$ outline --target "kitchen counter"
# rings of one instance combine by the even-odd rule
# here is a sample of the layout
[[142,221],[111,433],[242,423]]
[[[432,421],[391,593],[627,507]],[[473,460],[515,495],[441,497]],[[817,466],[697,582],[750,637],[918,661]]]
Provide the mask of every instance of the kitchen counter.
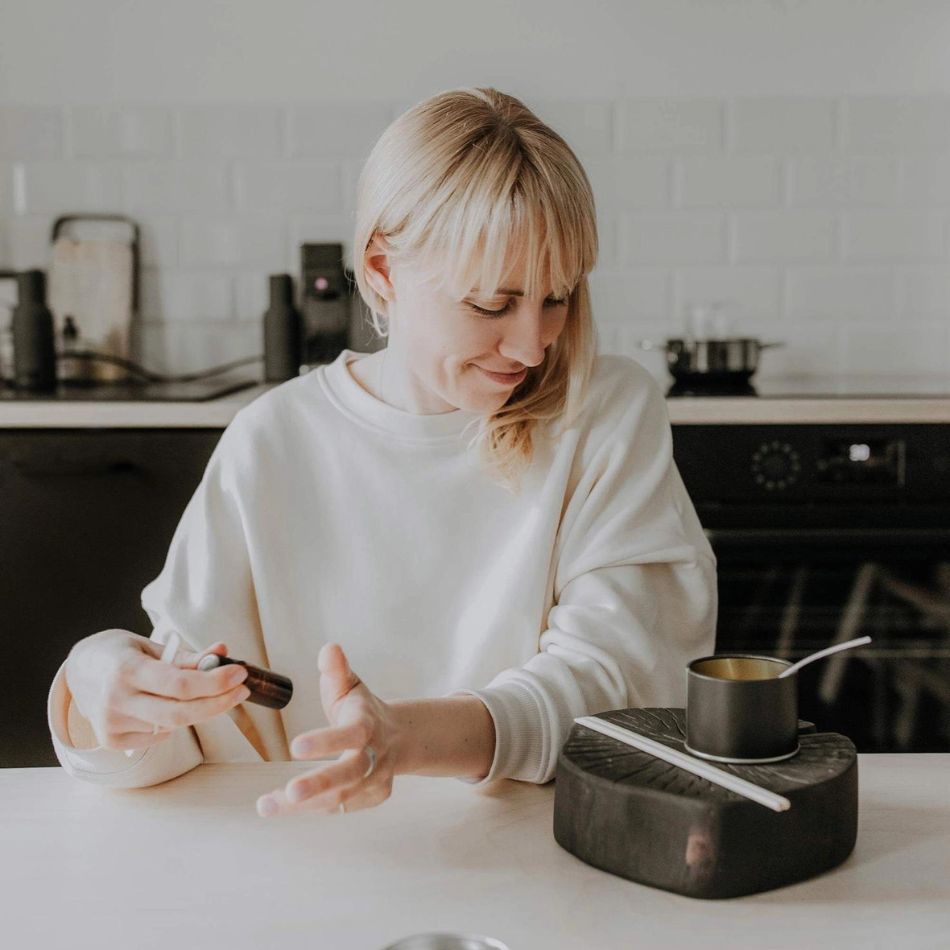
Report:
[[[950,381],[940,377],[920,377],[811,377],[767,379],[758,384],[759,395],[699,396],[668,396],[667,404],[672,424],[950,423]],[[48,400],[0,402],[0,428],[225,428],[239,409],[280,383],[261,383],[217,399],[195,402],[52,401]]]
[[779,948],[945,948],[950,930],[950,754],[859,755],[860,817],[856,849],[842,865],[814,879],[770,892],[723,901],[702,901],[635,884],[586,865],[558,846],[551,832],[555,783],[541,786],[501,779],[478,790],[455,780],[403,775],[396,778],[392,797],[378,807],[343,815],[309,813],[264,820],[255,814],[255,798],[312,767],[313,763],[206,764],[170,782],[144,789],[110,789],[81,782],[58,768],[0,770],[0,883],[3,895],[3,938],[10,947],[135,948],[169,947],[374,950],[411,933],[440,930],[491,935],[517,950],[626,950],[630,947]]

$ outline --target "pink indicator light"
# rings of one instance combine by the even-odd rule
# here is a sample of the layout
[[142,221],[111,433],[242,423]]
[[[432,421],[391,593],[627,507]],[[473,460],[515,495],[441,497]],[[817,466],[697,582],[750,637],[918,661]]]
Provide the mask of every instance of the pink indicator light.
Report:
[[319,277],[315,280],[314,285],[316,289],[322,291],[326,289],[329,285],[328,280],[324,277]]

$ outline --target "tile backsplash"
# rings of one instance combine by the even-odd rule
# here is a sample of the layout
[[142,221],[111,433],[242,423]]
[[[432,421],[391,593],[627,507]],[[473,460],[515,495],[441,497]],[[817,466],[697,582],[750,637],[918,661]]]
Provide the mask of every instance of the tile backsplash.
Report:
[[[733,332],[786,343],[763,354],[761,374],[950,372],[950,96],[899,96],[568,100],[522,99],[574,146],[590,177],[597,203],[602,255],[591,278],[595,315],[604,351],[634,356],[662,378],[661,356],[639,350],[638,341],[679,335],[688,303],[727,300]],[[409,101],[340,101],[324,102],[44,106],[8,104],[0,108],[0,268],[48,267],[52,221],[62,213],[101,212],[128,214],[142,226],[141,309],[135,331],[137,359],[156,371],[188,372],[262,352],[261,316],[267,304],[267,274],[286,270],[298,281],[300,243],[341,240],[350,261],[357,176],[373,141]]]

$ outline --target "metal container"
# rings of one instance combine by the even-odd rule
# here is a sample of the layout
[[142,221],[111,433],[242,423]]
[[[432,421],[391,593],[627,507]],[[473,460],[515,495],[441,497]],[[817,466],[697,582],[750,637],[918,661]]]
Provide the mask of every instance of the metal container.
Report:
[[506,944],[492,938],[476,935],[445,933],[420,933],[403,938],[387,946],[383,950],[509,950]]
[[665,350],[667,366],[671,374],[678,382],[712,384],[720,382],[724,384],[746,383],[758,369],[760,352],[765,349],[785,345],[780,342],[762,342],[755,338],[707,339],[687,338],[669,338],[664,345],[647,340],[640,341],[640,348],[646,350]]
[[744,654],[720,654],[696,659],[687,665],[686,750],[692,754],[711,761],[741,764],[761,764],[782,761],[795,755],[799,752],[798,696],[797,671],[781,679],[779,675],[793,663],[782,659]]

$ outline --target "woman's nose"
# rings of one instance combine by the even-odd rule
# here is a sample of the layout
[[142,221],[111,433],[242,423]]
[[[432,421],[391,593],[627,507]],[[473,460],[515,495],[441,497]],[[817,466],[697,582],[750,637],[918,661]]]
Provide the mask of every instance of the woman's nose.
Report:
[[501,352],[513,362],[517,361],[528,366],[538,365],[543,359],[547,342],[544,337],[544,323],[541,314],[532,314],[517,319],[507,328],[500,346]]

